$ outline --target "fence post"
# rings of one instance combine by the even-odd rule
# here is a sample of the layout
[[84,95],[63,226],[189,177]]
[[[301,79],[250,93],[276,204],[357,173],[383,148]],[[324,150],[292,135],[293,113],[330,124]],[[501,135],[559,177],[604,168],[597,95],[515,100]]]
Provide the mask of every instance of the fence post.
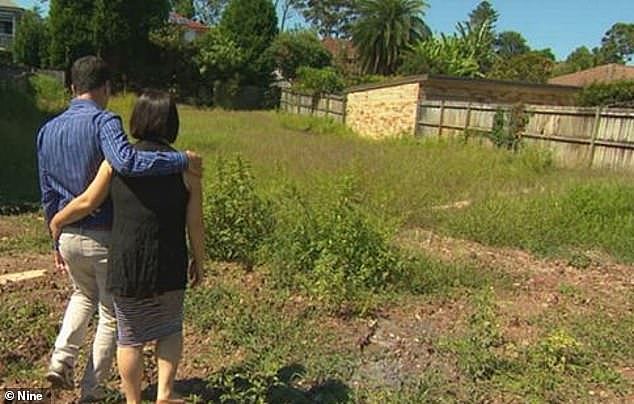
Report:
[[590,148],[591,146],[590,152],[589,167],[592,167],[595,153],[596,145],[596,141],[600,127],[601,114],[602,110],[601,106],[597,106],[596,109],[595,117],[593,125],[591,143]]
[[463,133],[466,139],[467,137],[468,139],[468,132],[470,123],[471,111],[471,103],[468,103],[466,115],[464,128]]
[[301,115],[301,107],[302,99],[300,93],[296,93],[295,96],[296,94],[297,114],[300,115]]
[[329,95],[327,95],[326,98],[326,109],[325,114],[326,118],[328,118],[330,117],[330,113],[331,99]]
[[420,95],[417,100],[416,110],[414,126],[414,137],[418,137],[418,136],[420,132],[420,123],[419,123],[421,118],[422,102]]
[[345,125],[347,121],[347,104],[348,102],[347,97],[347,93],[344,93],[343,98],[343,104],[342,109],[343,107],[342,123]]
[[442,136],[444,120],[445,104],[445,100],[442,100],[441,103],[440,116],[439,120],[438,135],[439,137]]

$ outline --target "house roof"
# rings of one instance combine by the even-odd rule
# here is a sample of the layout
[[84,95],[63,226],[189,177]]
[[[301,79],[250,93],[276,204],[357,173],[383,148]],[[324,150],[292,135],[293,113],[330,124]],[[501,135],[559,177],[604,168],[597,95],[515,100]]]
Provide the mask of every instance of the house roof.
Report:
[[584,70],[574,73],[560,76],[550,79],[549,83],[553,84],[572,85],[584,87],[594,83],[607,83],[622,80],[634,80],[634,66],[627,66],[619,64],[608,64]]
[[168,20],[170,23],[182,26],[194,31],[203,32],[209,30],[209,27],[199,22],[192,20],[181,15],[175,12],[170,12]]
[[0,0],[0,8],[10,8],[22,10],[22,8],[17,5],[14,1],[10,0]]
[[357,53],[352,41],[338,38],[327,37],[322,39],[322,43],[326,48],[333,56],[337,56],[343,54],[354,57]]

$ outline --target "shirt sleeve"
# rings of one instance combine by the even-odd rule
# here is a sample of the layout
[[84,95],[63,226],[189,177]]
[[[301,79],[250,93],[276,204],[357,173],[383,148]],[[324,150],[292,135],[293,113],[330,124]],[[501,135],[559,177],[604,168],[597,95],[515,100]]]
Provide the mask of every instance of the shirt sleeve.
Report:
[[45,168],[42,163],[42,157],[40,152],[39,143],[40,134],[38,137],[38,147],[37,151],[38,163],[38,171],[39,183],[41,194],[41,202],[47,223],[49,223],[58,210],[59,199],[58,195],[51,186],[49,178]]
[[115,171],[125,176],[143,176],[166,175],[173,174],[185,171],[188,166],[188,161],[187,157],[184,153],[176,152],[148,152],[135,150],[129,142],[123,130],[120,118],[117,116],[111,115],[106,117],[99,129],[99,139],[104,157],[108,161]]

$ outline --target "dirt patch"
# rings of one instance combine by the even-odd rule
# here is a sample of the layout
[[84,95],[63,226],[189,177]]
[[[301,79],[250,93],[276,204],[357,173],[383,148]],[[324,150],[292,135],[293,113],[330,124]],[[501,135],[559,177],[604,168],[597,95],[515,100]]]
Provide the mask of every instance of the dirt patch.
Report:
[[4,253],[0,258],[0,275],[35,270],[52,270],[54,267],[52,255],[40,254],[18,253]]

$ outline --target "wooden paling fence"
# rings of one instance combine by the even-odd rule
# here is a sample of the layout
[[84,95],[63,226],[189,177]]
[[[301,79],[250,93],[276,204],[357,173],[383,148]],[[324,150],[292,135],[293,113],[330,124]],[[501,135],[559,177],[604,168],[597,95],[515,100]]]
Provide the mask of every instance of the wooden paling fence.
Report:
[[[528,119],[526,127],[520,134],[524,142],[545,147],[552,150],[554,158],[565,165],[572,166],[586,165],[601,168],[619,168],[634,169],[634,109],[620,109],[569,107],[526,105],[524,109]],[[513,107],[509,105],[423,100],[419,103],[417,123],[417,136],[451,136],[464,133],[491,132],[495,115],[498,110],[508,111]]]
[[345,107],[346,102],[344,96],[325,94],[320,96],[316,95],[308,95],[295,92],[288,90],[283,90],[281,95],[280,104],[280,109],[286,112],[324,117],[328,117],[340,122],[345,122]]

